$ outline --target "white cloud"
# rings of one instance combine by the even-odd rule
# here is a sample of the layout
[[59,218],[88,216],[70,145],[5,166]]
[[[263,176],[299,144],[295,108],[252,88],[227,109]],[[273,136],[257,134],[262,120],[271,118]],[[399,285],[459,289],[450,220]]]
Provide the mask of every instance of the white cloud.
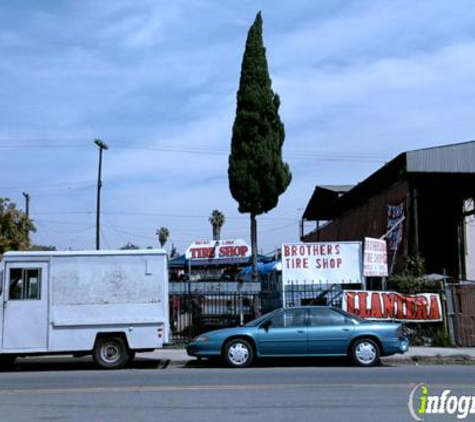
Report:
[[[211,235],[207,217],[213,208],[221,209],[229,217],[223,233],[246,237],[249,230],[247,216],[240,215],[227,187],[227,162],[242,53],[247,30],[259,8],[263,9],[265,38],[273,86],[282,98],[281,113],[287,132],[284,154],[291,167],[294,180],[274,211],[260,218],[260,244],[265,252],[285,241],[298,240],[298,221],[316,184],[356,183],[403,150],[472,139],[474,130],[475,12],[469,0],[450,4],[443,0],[422,2],[377,0],[317,2],[312,0],[286,1],[186,1],[119,0],[99,2],[29,3],[21,9],[13,4],[0,6],[0,75],[3,82],[0,103],[0,196],[9,196],[22,205],[22,190],[31,192],[33,213],[38,222],[37,241],[64,247],[93,247],[94,241],[95,180],[97,173],[97,149],[91,141],[98,136],[111,146],[104,156],[104,236],[110,246],[118,247],[130,240],[143,246],[154,242],[156,227],[169,225],[172,239],[182,251],[192,239]],[[41,148],[2,149],[6,140],[35,140]],[[60,211],[85,212],[80,214],[52,214]],[[59,148],[69,142],[78,148]],[[193,155],[179,150],[194,150]]]

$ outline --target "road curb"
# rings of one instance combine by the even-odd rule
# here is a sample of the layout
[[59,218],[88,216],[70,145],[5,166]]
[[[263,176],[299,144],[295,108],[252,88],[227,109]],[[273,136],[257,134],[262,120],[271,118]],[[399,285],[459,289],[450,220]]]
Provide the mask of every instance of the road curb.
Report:
[[459,354],[461,355],[453,355],[443,356],[439,355],[431,356],[396,356],[381,358],[381,362],[389,364],[414,365],[475,365],[475,358],[471,356],[467,355]]

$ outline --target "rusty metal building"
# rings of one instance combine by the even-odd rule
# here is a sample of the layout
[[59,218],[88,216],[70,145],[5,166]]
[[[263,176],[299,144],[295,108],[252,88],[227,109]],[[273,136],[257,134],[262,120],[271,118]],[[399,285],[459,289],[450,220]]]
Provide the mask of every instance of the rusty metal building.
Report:
[[468,230],[468,221],[473,219],[473,202],[475,195],[475,141],[403,152],[356,186],[317,186],[302,216],[302,222],[316,221],[315,230],[303,234],[303,223],[301,237],[303,242],[361,240],[365,237],[382,237],[392,226],[393,230],[389,236],[390,249],[393,253],[395,268],[402,263],[405,257],[419,255],[425,259],[427,273],[444,273],[454,277],[465,279],[475,279],[475,274],[467,273],[468,263],[475,259],[475,243],[471,237],[475,236],[475,230]]

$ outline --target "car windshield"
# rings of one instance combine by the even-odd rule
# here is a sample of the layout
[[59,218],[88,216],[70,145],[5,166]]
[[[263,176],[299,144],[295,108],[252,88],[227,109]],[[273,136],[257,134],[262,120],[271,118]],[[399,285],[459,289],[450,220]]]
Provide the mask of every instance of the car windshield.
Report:
[[254,327],[260,324],[263,320],[267,319],[270,315],[275,313],[275,311],[263,315],[258,318],[251,321],[245,324],[245,326],[252,327]]

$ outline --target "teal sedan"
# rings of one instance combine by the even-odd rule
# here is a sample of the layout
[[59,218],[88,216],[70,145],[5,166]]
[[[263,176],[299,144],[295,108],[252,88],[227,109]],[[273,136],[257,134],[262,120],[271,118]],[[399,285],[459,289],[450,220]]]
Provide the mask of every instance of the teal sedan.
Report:
[[256,359],[271,357],[326,356],[349,356],[358,365],[367,367],[376,365],[379,361],[380,356],[387,356],[395,354],[402,354],[408,351],[409,341],[403,334],[401,323],[369,321],[335,308],[324,306],[309,306],[304,307],[279,309],[252,321],[241,327],[227,328],[205,333],[193,339],[187,346],[188,355],[201,358],[223,358],[229,366],[241,368],[250,366]]

